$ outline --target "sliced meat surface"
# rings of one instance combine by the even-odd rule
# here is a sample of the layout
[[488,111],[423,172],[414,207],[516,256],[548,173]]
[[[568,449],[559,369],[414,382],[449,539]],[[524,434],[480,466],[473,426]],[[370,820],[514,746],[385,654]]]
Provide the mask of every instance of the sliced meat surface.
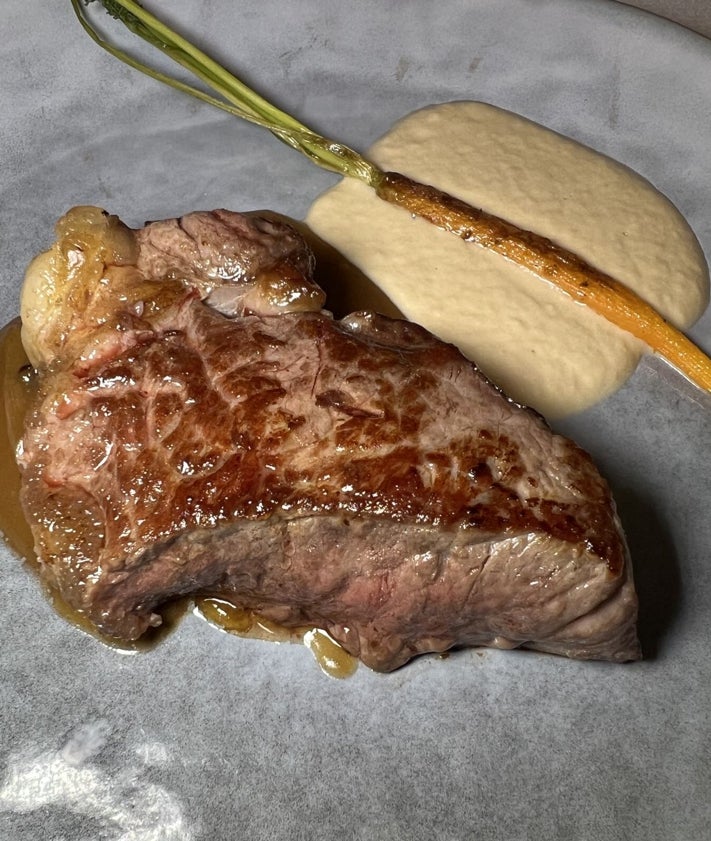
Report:
[[135,232],[138,245],[137,267],[146,278],[177,278],[195,287],[211,306],[230,317],[252,312],[263,314],[277,314],[288,311],[319,310],[323,305],[326,296],[313,280],[313,256],[300,235],[287,224],[258,213],[242,214],[224,210],[196,212],[180,218],[152,222]]

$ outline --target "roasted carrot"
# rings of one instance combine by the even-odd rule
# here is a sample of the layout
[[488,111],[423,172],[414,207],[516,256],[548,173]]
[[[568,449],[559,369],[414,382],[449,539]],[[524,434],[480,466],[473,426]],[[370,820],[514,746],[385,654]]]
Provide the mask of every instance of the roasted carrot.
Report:
[[658,354],[701,389],[711,392],[711,359],[682,333],[668,322],[650,305],[623,283],[598,270],[573,253],[562,248],[549,239],[516,226],[437,189],[417,182],[397,173],[385,173],[375,186],[376,194],[385,201],[397,205],[464,240],[489,249],[529,270],[539,277],[552,283],[576,301],[583,303],[612,323],[644,342],[652,352]]

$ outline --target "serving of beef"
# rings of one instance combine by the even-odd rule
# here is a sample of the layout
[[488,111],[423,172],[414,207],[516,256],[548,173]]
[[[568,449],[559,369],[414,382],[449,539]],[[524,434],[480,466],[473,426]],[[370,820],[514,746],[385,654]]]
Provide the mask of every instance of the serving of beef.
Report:
[[[102,346],[61,355],[42,372],[40,394],[29,419],[19,457],[23,477],[22,502],[34,535],[44,577],[106,635],[132,640],[160,621],[160,606],[183,594],[221,595],[286,626],[313,625],[327,630],[343,647],[376,670],[392,670],[418,654],[469,645],[522,646],[574,657],[624,661],[638,658],[635,595],[626,547],[609,489],[584,451],[552,431],[538,415],[509,401],[458,351],[415,325],[366,312],[333,319],[312,287],[307,249],[294,232],[267,228],[250,218],[221,211],[153,225],[136,234],[137,254],[109,323],[120,324],[121,341],[102,327]],[[235,271],[240,236],[250,242],[245,270]],[[137,306],[137,294],[160,288],[159,304]],[[270,240],[289,239],[276,257]]]

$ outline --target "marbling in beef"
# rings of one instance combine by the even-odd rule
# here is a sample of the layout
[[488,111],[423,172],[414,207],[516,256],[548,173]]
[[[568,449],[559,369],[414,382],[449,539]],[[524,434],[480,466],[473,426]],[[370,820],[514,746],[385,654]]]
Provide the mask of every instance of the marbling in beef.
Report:
[[98,274],[111,280],[113,309],[100,325],[61,343],[42,373],[41,393],[28,423],[19,459],[23,475],[22,503],[31,523],[44,576],[104,634],[132,640],[160,621],[161,605],[183,594],[219,595],[287,626],[318,625],[373,669],[392,670],[418,654],[469,645],[522,646],[574,657],[625,661],[637,658],[636,600],[626,546],[609,489],[585,452],[550,429],[539,415],[510,401],[455,349],[412,323],[360,312],[338,321],[321,309],[323,299],[313,285],[309,251],[296,233],[251,217],[219,211],[151,225],[136,233],[137,253],[116,279],[106,262]]

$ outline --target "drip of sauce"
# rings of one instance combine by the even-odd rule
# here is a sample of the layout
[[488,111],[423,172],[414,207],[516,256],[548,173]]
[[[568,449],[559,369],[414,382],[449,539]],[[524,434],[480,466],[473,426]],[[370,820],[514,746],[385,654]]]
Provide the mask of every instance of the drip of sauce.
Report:
[[359,661],[347,652],[322,629],[315,628],[306,632],[303,637],[304,644],[309,648],[322,670],[327,674],[333,677],[340,678],[350,677],[356,670]]
[[[39,568],[33,547],[33,538],[20,504],[20,475],[15,456],[17,446],[22,436],[26,414],[36,393],[36,377],[21,343],[21,325],[19,317],[0,330],[0,468],[3,478],[4,491],[0,498],[0,532],[11,549],[24,560],[26,565],[39,577]],[[353,674],[359,661],[350,655],[324,631],[310,626],[288,629],[233,604],[226,597],[195,599],[195,611],[213,625],[240,636],[276,642],[301,642],[310,649],[322,671],[333,677],[344,678]],[[134,653],[150,649],[172,632],[194,603],[190,598],[178,599],[161,608],[162,623],[159,628],[150,630],[138,641],[125,641],[101,635],[82,613],[73,608],[40,578],[44,590],[52,606],[61,617],[112,648],[128,653]]]
[[255,612],[235,605],[223,597],[203,597],[195,600],[195,612],[209,623],[229,633],[240,636],[276,642],[303,643],[312,653],[317,663],[323,672],[332,677],[341,679],[349,677],[356,671],[359,661],[347,652],[322,629],[306,626],[288,628],[261,617]]
[[[458,102],[429,107],[405,117],[369,150],[368,157],[386,170],[399,171],[554,241],[635,290],[677,327],[686,328],[700,316],[709,301],[708,271],[701,248],[683,216],[648,182],[622,165],[586,147],[508,111],[478,102]],[[364,184],[347,178],[315,200],[306,217],[307,224],[372,279],[406,316],[458,347],[513,398],[535,408],[551,419],[587,408],[622,385],[646,348],[641,343],[515,263],[485,249],[466,242],[380,199]]]

